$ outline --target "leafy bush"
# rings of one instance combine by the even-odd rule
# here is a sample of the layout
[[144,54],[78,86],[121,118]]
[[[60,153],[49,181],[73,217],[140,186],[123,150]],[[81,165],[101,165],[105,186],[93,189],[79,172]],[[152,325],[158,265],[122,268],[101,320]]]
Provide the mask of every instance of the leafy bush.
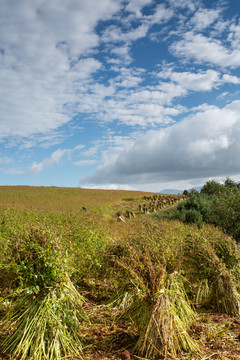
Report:
[[194,223],[198,225],[199,227],[201,226],[203,222],[203,218],[200,211],[199,211],[195,209],[189,209],[184,212],[184,222],[187,223]]
[[227,234],[232,235],[239,243],[240,239],[240,186],[228,177],[224,183],[225,184],[220,184],[213,180],[207,182],[203,187],[199,194],[196,190],[192,190],[187,193],[187,200],[180,203],[172,216],[173,217],[187,223],[194,223],[200,227],[205,222],[221,227]]
[[210,180],[203,186],[201,190],[201,194],[205,194],[210,196],[212,195],[216,195],[218,196],[222,194],[224,190],[224,186],[220,184],[214,180]]

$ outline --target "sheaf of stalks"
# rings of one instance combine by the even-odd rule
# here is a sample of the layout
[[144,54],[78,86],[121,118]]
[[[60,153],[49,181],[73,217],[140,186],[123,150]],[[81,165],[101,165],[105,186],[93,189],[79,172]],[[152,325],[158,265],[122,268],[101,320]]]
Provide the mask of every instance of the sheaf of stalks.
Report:
[[178,272],[174,272],[169,275],[161,264],[157,253],[144,250],[144,251],[135,248],[129,251],[129,256],[115,261],[127,273],[128,277],[124,287],[123,300],[126,295],[126,289],[128,283],[128,298],[130,298],[129,307],[125,309],[123,317],[132,320],[139,335],[135,348],[138,354],[148,359],[154,359],[158,356],[163,355],[170,354],[174,356],[181,352],[195,353],[199,352],[199,348],[197,344],[191,337],[188,332],[190,326],[196,319],[196,315],[190,304],[185,290],[182,275]]
[[79,328],[81,323],[88,320],[83,307],[84,299],[78,292],[71,281],[68,273],[69,269],[67,256],[62,247],[59,238],[47,229],[40,227],[34,227],[21,239],[18,252],[16,257],[14,271],[19,286],[13,295],[11,305],[7,311],[3,320],[4,326],[5,338],[1,346],[1,351],[18,359],[22,360],[26,359],[31,360],[58,360],[68,356],[81,357],[82,343],[79,332]]
[[22,360],[25,359],[40,360],[44,359],[51,360],[57,360],[74,354],[81,358],[81,353],[82,349],[81,338],[78,331],[80,323],[88,320],[86,315],[82,308],[83,299],[74,287],[70,280],[66,282],[48,290],[46,294],[38,294],[35,296],[24,291],[19,296],[14,303],[13,307],[6,313],[5,331],[7,335],[2,345],[3,352],[12,354],[15,357]]
[[136,298],[128,312],[136,323],[139,330],[139,339],[135,347],[141,355],[152,359],[160,355],[165,355],[169,353],[175,356],[183,351],[191,353],[200,351],[198,346],[188,333],[189,326],[196,320],[196,315],[190,305],[186,296],[182,281],[181,280],[179,274],[176,273],[165,279],[161,289],[155,293],[154,299],[149,299],[148,297]]
[[215,312],[223,313],[239,317],[240,315],[240,295],[237,289],[237,283],[234,274],[235,268],[227,269],[226,265],[216,253],[215,249],[207,239],[203,238],[196,243],[196,239],[189,238],[186,243],[184,251],[185,253],[185,260],[186,270],[190,282],[193,283],[198,284],[198,290],[195,298],[196,304]]

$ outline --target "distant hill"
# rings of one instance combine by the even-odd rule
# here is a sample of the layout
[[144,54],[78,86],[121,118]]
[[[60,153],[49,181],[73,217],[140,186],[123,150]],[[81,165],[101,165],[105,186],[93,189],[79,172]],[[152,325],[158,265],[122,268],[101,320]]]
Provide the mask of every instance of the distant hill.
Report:
[[[170,189],[164,189],[162,190],[158,193],[165,194],[173,194],[175,195],[182,194],[184,190]],[[194,187],[195,191],[196,189],[199,193],[201,190],[201,186],[197,186],[199,187]],[[188,191],[192,189],[194,189],[192,188],[187,189]]]
[[182,194],[183,192],[183,190],[171,189],[164,189],[162,190],[158,193],[165,194],[173,194],[177,195],[178,194]]

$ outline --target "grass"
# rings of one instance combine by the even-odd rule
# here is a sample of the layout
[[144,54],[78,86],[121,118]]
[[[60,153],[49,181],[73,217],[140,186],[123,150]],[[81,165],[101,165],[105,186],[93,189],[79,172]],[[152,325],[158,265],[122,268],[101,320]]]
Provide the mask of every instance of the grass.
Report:
[[39,187],[20,186],[0,186],[0,207],[33,210],[61,212],[74,213],[76,214],[78,211],[82,211],[82,207],[85,206],[87,210],[100,212],[104,206],[111,205],[121,202],[123,198],[131,196],[133,198],[141,197],[145,195],[150,195],[150,193],[136,191],[104,190],[93,190],[78,188]]
[[[153,214],[137,210],[147,202],[153,206],[150,195],[138,192],[104,191],[76,189],[15,187],[0,187],[0,358],[15,360],[20,359],[52,359],[81,358],[85,360],[118,359],[123,350],[128,350],[134,359],[184,359],[203,360],[209,357],[228,360],[240,355],[237,337],[240,305],[239,267],[240,253],[238,244],[220,230],[210,225],[203,225],[200,229],[194,225],[162,219],[163,209],[159,208]],[[126,217],[124,222],[117,222],[116,211],[134,211],[136,217]],[[220,344],[218,336],[229,341],[229,346]],[[169,203],[165,208],[170,211],[175,202]],[[82,212],[82,206],[87,206],[87,212]],[[215,319],[226,319],[219,322]]]

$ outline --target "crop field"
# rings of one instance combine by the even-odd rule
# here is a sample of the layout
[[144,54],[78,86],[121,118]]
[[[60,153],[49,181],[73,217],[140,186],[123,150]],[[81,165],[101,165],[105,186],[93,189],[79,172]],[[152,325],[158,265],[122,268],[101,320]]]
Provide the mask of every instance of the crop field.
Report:
[[45,211],[65,212],[70,213],[80,211],[83,206],[96,211],[103,208],[123,200],[125,198],[151,195],[148,193],[134,191],[102,190],[93,190],[77,188],[38,187],[20,186],[0,186],[0,203],[1,207],[6,207],[26,209],[33,209]]
[[50,187],[0,187],[0,360],[50,360],[71,359],[94,360],[136,360],[185,359],[201,360],[216,359],[223,360],[240,359],[240,252],[238,243],[218,227],[208,224],[199,226],[167,218],[165,214],[186,201],[186,196],[164,195],[131,191],[94,190]]

